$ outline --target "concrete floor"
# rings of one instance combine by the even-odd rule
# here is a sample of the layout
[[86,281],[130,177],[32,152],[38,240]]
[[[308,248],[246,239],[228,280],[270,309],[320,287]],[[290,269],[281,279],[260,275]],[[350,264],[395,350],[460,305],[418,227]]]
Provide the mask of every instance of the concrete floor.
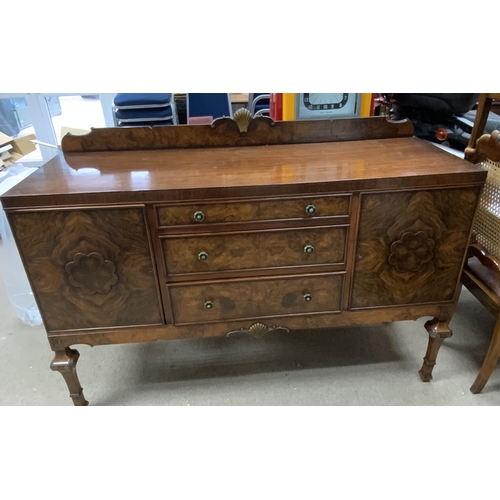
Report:
[[[451,327],[455,335],[443,343],[431,383],[421,383],[418,374],[427,344],[427,334],[423,327],[425,318],[413,322],[357,327],[347,327],[326,331],[305,331],[292,333],[274,332],[259,340],[251,338],[214,338],[98,347],[76,346],[81,355],[77,369],[87,399],[93,405],[444,405],[498,405],[500,401],[500,368],[494,372],[481,395],[472,395],[469,389],[476,376],[486,352],[495,322],[494,318],[464,288]],[[72,405],[62,375],[50,371],[49,365],[53,357],[43,327],[30,327],[21,322],[13,311],[7,299],[0,269],[0,405]],[[2,247],[0,239],[0,263]]]

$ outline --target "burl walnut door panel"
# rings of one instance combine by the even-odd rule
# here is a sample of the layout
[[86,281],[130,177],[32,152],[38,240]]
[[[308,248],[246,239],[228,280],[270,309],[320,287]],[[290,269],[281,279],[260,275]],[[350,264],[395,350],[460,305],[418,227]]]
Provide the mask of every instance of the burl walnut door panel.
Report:
[[163,245],[168,275],[172,275],[233,270],[260,269],[266,268],[328,264],[344,264],[347,227],[335,227],[273,231],[257,231],[250,233],[236,233],[201,236],[190,236],[163,238]]
[[479,193],[479,188],[467,189],[454,189],[362,195],[360,220],[350,307],[357,308],[451,301],[458,281]]
[[11,213],[10,222],[48,331],[162,323],[157,287],[146,228],[143,208],[132,208],[69,210]]
[[202,284],[174,286],[170,287],[175,324],[182,324],[230,320],[248,318],[260,318],[324,312],[339,312],[341,308],[341,301],[343,274],[324,275],[270,279],[234,280],[223,282],[207,282]]

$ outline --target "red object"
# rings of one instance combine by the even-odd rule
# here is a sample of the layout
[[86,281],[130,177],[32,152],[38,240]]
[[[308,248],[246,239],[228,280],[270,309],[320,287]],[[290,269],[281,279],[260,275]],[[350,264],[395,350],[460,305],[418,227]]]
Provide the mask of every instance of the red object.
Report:
[[189,125],[199,125],[212,124],[213,120],[213,116],[195,116],[197,117],[192,116],[194,117],[189,117],[188,122]]
[[270,93],[270,117],[275,121],[282,121],[282,93]]
[[435,135],[438,140],[442,141],[446,140],[448,136],[448,132],[447,131],[445,128],[440,128],[436,130]]

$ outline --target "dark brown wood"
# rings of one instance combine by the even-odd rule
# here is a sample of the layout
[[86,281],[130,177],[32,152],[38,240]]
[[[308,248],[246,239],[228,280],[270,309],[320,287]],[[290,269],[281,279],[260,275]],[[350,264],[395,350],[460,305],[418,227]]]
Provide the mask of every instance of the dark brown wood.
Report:
[[373,119],[273,124],[263,119],[249,122],[248,132],[240,132],[238,126],[226,120],[207,126],[95,131],[85,138],[66,137],[64,150],[83,151],[62,154],[2,197],[48,332],[49,341],[73,385],[72,394],[80,393],[71,368],[76,356],[68,348],[77,343],[96,345],[227,335],[265,337],[274,331],[365,324],[435,317],[437,323],[429,327],[430,341],[421,376],[429,380],[441,341],[452,333],[446,328],[457,302],[458,277],[463,263],[479,191],[487,172],[410,135],[408,125],[397,126]]
[[361,138],[368,139],[377,139],[413,136],[413,124],[409,121],[395,123],[380,117],[310,121],[306,122],[298,121],[275,122],[268,117],[258,117],[249,123],[247,132],[241,132],[236,122],[228,118],[216,119],[212,125],[203,125],[175,127],[167,126],[93,129],[88,135],[80,136],[66,135],[62,141],[62,151],[67,152],[82,152],[184,148],[249,146],[322,142],[336,142],[357,140]]
[[56,351],[55,356],[50,366],[51,370],[60,372],[64,378],[68,387],[74,406],[87,406],[88,404],[84,397],[82,388],[79,381],[76,370],[76,365],[80,355],[77,350],[66,347],[64,350]]
[[477,377],[470,389],[473,394],[477,394],[481,392],[496,367],[500,354],[500,317],[499,317],[495,326],[493,334],[488,351],[482,365]]
[[[462,283],[489,311],[493,315],[497,318],[497,322],[495,326],[488,350],[479,372],[475,380],[470,389],[473,394],[479,394],[483,389],[497,365],[500,354],[500,296],[498,292],[499,280],[488,268],[479,264],[483,272],[478,276],[467,268],[463,270],[462,279]],[[491,273],[490,279],[485,279],[484,275],[484,271]],[[494,292],[491,286],[492,280],[496,285]]]
[[230,270],[240,270],[317,265],[322,264],[343,264],[345,257],[347,227],[326,227],[322,228],[283,230],[242,233],[225,233],[214,236],[195,236],[187,235],[163,239],[163,246],[166,263],[167,273],[173,275],[206,272],[218,272]]
[[13,208],[75,205],[148,203],[188,201],[203,202],[253,197],[259,199],[266,197],[346,193],[355,190],[408,189],[457,185],[483,184],[486,172],[418,138],[402,138],[351,142],[184,150],[130,151],[102,152],[58,156],[2,196],[2,206],[7,210]]
[[[209,204],[203,203],[172,206],[162,206],[157,209],[159,227],[178,226],[201,226],[224,223],[263,221],[289,221],[295,219],[310,221],[311,220],[332,218],[349,215],[349,196],[324,196],[292,199],[288,200],[279,199],[241,203],[242,202],[214,203]],[[195,219],[195,213],[200,219]],[[309,208],[311,213],[306,212]]]
[[170,302],[170,296],[167,290],[165,278],[167,274],[165,266],[165,261],[162,255],[161,240],[157,237],[151,237],[151,232],[154,232],[157,226],[156,221],[156,211],[154,205],[148,205],[146,208],[147,227],[149,228],[148,235],[152,244],[152,248],[154,256],[154,264],[156,267],[156,277],[163,307],[163,316],[166,324],[172,324],[172,310]]
[[478,106],[476,112],[476,116],[473,128],[470,139],[469,138],[468,148],[475,148],[477,140],[483,135],[486,124],[493,100],[500,100],[500,93],[481,93],[479,99]]
[[[497,321],[486,357],[475,381],[470,389],[472,393],[477,394],[481,392],[487,382],[497,363],[500,353],[500,256],[491,255],[488,251],[476,243],[469,246],[467,254],[468,260],[464,267],[461,277],[461,282],[481,303],[492,314],[496,317]],[[495,131],[490,135],[481,135],[484,129],[492,99],[500,99],[500,94],[481,94],[480,100],[473,132],[468,147],[465,152],[465,158],[474,163],[481,162],[488,159],[494,162],[500,162],[500,131]],[[487,211],[480,216],[491,218],[491,229],[500,228],[500,222],[494,214]],[[479,242],[484,235],[480,232],[483,225],[476,224],[474,228],[474,240]],[[493,185],[488,178],[485,190],[491,190]],[[485,201],[481,199],[480,204],[484,205]]]
[[25,265],[48,331],[130,325],[159,324],[163,322],[149,243],[146,232],[143,207],[78,210],[69,210],[10,213],[10,223]]
[[[187,325],[146,326],[139,329],[130,327],[112,328],[107,329],[55,332],[49,334],[50,347],[54,350],[61,350],[68,346],[79,344],[86,344],[91,346],[128,343],[195,338],[203,338],[217,336],[226,336],[228,332],[249,328],[256,320],[245,320],[224,321],[213,323],[202,323]],[[412,320],[423,317],[451,317],[454,308],[454,304],[428,304],[412,306],[396,306],[377,310],[371,309],[355,311],[349,311],[278,317],[264,321],[268,326],[277,325],[291,330],[328,328],[335,334],[334,328],[351,325],[371,325],[379,323]]]
[[432,372],[435,365],[438,352],[444,340],[452,336],[452,331],[449,329],[447,321],[441,321],[437,318],[435,318],[425,323],[425,327],[429,334],[429,339],[428,346],[421,370],[418,372],[423,382],[429,382],[432,378]]
[[342,310],[346,310],[349,309],[349,305],[351,294],[352,279],[354,272],[354,268],[356,260],[356,253],[351,249],[355,249],[357,245],[357,240],[359,224],[361,197],[360,193],[355,193],[351,199],[350,224],[348,235],[346,258],[346,273],[344,281],[343,300]]
[[[491,288],[485,282],[484,277],[479,277],[469,269],[469,262],[463,270],[461,278],[462,283],[478,300],[495,318],[500,313],[500,296],[497,294],[492,292]],[[494,276],[490,276],[490,279],[494,279]],[[498,280],[497,285],[498,287]]]
[[341,311],[342,274],[333,274],[327,276],[323,275],[276,279],[255,279],[218,282],[206,282],[194,285],[170,286],[175,324],[207,323],[248,318],[260,318]]
[[475,242],[475,244],[469,244],[467,256],[469,258],[474,257],[478,259],[483,266],[492,271],[496,278],[498,283],[500,283],[500,263],[498,258],[491,254],[483,247]]
[[470,231],[479,193],[479,189],[452,189],[444,190],[373,194],[362,196],[361,216],[351,299],[351,308],[357,308],[448,301],[453,300],[461,271],[464,253],[467,247]]

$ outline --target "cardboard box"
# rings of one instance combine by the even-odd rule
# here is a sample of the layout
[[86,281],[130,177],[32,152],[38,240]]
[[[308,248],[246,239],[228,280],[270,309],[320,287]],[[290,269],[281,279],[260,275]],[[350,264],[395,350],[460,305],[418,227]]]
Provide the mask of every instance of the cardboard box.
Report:
[[36,150],[36,146],[32,141],[36,139],[35,135],[31,134],[23,137],[19,137],[15,139],[0,132],[0,148],[11,146],[10,148],[6,148],[10,156],[6,155],[0,162],[0,169],[8,166],[19,160],[28,154]]

